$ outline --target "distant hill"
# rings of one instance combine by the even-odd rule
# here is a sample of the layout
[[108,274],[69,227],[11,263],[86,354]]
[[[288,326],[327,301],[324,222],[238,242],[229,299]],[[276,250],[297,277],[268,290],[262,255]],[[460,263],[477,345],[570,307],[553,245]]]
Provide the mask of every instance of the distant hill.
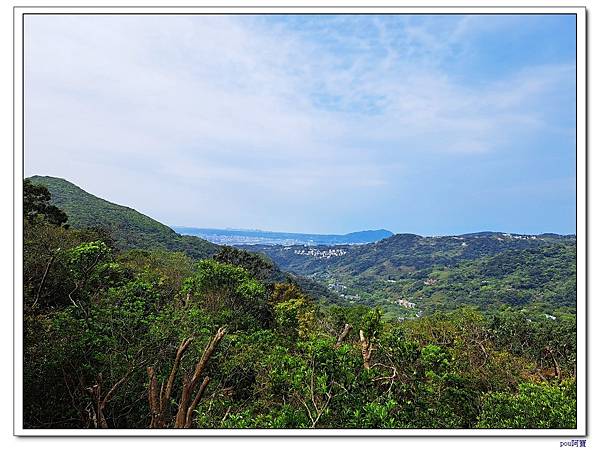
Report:
[[353,232],[345,235],[325,234],[310,234],[300,233],[278,232],[257,230],[231,229],[217,229],[174,226],[173,229],[182,234],[200,237],[214,243],[226,245],[339,245],[346,244],[350,245],[372,243],[389,237],[394,234],[387,230],[372,230]]
[[43,185],[51,192],[51,202],[66,212],[69,218],[68,224],[75,228],[101,228],[109,232],[118,247],[122,249],[138,248],[143,249],[161,248],[172,251],[181,251],[193,258],[198,259],[208,257],[214,254],[219,250],[219,246],[197,237],[180,235],[170,228],[151,218],[131,208],[112,203],[90,194],[69,181],[59,178],[44,176],[30,176],[31,183]]
[[[52,203],[66,212],[71,226],[77,228],[101,228],[108,232],[119,248],[162,249],[183,252],[196,259],[211,257],[245,267],[257,278],[269,283],[287,281],[297,283],[312,296],[330,303],[376,305],[382,306],[389,317],[408,318],[439,310],[448,310],[464,304],[493,308],[508,305],[515,307],[535,307],[549,314],[576,310],[576,236],[552,234],[526,235],[487,231],[454,236],[425,237],[413,234],[392,234],[387,230],[364,231],[342,235],[323,235],[267,232],[252,230],[216,230],[176,227],[181,233],[200,232],[224,238],[229,245],[237,239],[243,243],[265,240],[270,244],[249,245],[235,244],[238,248],[266,254],[266,259],[228,247],[222,247],[196,236],[182,235],[153,219],[130,208],[103,200],[60,178],[35,176],[30,178],[32,183],[46,186],[52,195]],[[309,243],[293,245],[297,241]],[[287,242],[283,246],[272,243]]]
[[263,252],[283,269],[325,283],[347,303],[358,303],[370,306],[380,305],[391,314],[414,314],[421,310],[428,311],[452,308],[465,303],[483,307],[504,304],[512,306],[543,302],[551,312],[560,307],[575,308],[576,237],[548,233],[536,236],[495,232],[483,232],[456,236],[426,237],[413,234],[398,234],[375,243],[358,246],[347,245],[327,246],[245,246],[245,248]]
[[258,254],[254,254],[228,247],[219,246],[198,237],[181,235],[159,222],[131,208],[115,204],[90,194],[69,181],[53,177],[34,176],[30,178],[32,183],[46,186],[51,194],[51,202],[67,213],[69,225],[75,228],[99,228],[107,231],[120,249],[151,249],[160,248],[171,251],[180,251],[195,259],[212,257],[220,261],[239,265],[249,270],[256,278],[267,283],[282,282],[292,282],[297,284],[307,293],[316,299],[336,300],[337,295],[315,280],[281,271],[270,259]]
[[454,265],[466,260],[473,260],[483,256],[492,256],[508,250],[535,248],[557,242],[576,242],[575,237],[550,234],[536,236],[494,232],[486,232],[455,236],[444,236],[426,237],[413,234],[397,234],[377,242],[358,246],[345,245],[333,246],[242,246],[245,248],[263,252],[269,256],[285,270],[290,270],[303,275],[310,275],[316,271],[329,270],[343,271],[356,277],[366,271],[377,269],[378,273],[393,276],[401,272],[424,269],[429,267]]

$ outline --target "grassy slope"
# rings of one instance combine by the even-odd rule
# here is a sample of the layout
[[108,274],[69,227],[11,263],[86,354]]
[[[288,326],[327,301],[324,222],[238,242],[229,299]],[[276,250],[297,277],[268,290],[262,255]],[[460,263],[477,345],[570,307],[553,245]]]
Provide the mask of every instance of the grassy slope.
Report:
[[35,176],[30,178],[33,183],[46,186],[52,195],[51,202],[66,212],[69,218],[69,224],[76,228],[101,228],[107,230],[121,249],[139,248],[143,249],[160,248],[172,251],[181,251],[193,258],[198,259],[210,256],[218,251],[219,246],[199,238],[190,236],[182,236],[163,224],[131,208],[112,203],[92,195],[75,185],[63,179],[52,177]]

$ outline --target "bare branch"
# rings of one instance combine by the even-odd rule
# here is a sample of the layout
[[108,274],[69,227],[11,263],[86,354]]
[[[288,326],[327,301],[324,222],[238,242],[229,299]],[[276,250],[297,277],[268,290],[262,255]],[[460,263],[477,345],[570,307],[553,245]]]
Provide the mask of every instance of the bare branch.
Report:
[[[183,428],[186,426],[188,415],[188,411],[191,394],[194,390],[208,362],[222,339],[226,333],[226,328],[221,326],[217,331],[214,337],[208,343],[202,356],[196,365],[191,380],[186,376],[184,377],[182,393],[175,422],[175,428]],[[203,392],[199,392],[200,397]],[[203,391],[203,387],[199,388]],[[198,400],[201,398],[197,396]],[[205,380],[207,384],[209,382]]]
[[32,305],[32,308],[35,308],[39,300],[40,295],[44,285],[50,268],[52,264],[56,257],[56,254],[52,254],[51,258],[47,264],[41,281],[36,294],[35,299]]
[[352,329],[352,327],[350,324],[346,323],[342,332],[338,338],[336,343],[334,347],[336,348],[336,349],[340,347],[347,336]]
[[194,337],[190,337],[183,340],[178,348],[174,362],[165,387],[164,392],[161,387],[160,408],[161,411],[164,415],[164,411],[171,396],[172,389],[175,377],[178,371],[182,358],[192,341]]
[[185,428],[190,428],[192,423],[192,417],[193,413],[197,406],[210,380],[210,379],[207,375],[203,381],[195,397],[190,405],[187,410]]
[[370,368],[371,359],[373,347],[369,339],[364,334],[363,330],[359,330],[359,335],[361,344],[361,348],[363,359],[363,365],[365,369],[369,370]]

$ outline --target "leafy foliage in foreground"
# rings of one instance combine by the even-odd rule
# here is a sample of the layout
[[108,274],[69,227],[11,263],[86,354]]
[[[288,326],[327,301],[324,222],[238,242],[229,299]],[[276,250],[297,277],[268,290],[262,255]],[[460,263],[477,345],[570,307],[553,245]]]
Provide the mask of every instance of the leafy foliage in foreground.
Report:
[[509,393],[501,392],[488,394],[484,397],[481,416],[478,428],[576,428],[576,421],[573,413],[576,409],[576,399],[575,384],[570,380],[559,384],[539,383],[524,383],[520,385],[517,393]]
[[24,425],[29,428],[131,428],[164,427],[239,428],[575,428],[576,409],[575,357],[576,333],[574,316],[566,313],[552,321],[508,308],[485,314],[472,306],[402,322],[385,322],[381,309],[362,306],[321,306],[297,284],[278,278],[268,260],[232,250],[197,262],[185,254],[163,250],[119,250],[99,231],[64,228],[47,220],[46,213],[24,218]]

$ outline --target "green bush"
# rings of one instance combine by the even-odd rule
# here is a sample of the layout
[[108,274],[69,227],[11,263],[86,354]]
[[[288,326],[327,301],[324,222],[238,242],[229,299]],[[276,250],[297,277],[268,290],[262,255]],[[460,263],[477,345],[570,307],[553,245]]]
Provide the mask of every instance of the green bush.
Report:
[[566,380],[559,384],[545,382],[537,384],[533,383],[524,383],[520,385],[517,393],[491,392],[484,397],[482,411],[477,428],[520,428],[535,429],[548,428],[569,429],[576,428],[576,385],[574,380]]

